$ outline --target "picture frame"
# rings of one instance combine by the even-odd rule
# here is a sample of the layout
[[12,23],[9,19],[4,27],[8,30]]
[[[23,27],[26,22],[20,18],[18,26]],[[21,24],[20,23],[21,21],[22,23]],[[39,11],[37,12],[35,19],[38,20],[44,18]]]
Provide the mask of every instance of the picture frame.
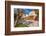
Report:
[[[18,34],[35,34],[35,33],[44,33],[45,32],[45,4],[44,3],[36,3],[36,2],[19,2],[19,1],[5,1],[5,35],[18,35]],[[13,14],[14,11],[13,10],[15,8],[16,10],[18,8],[20,9],[21,8],[21,9],[28,8],[30,9],[30,8],[33,8],[33,11],[34,9],[39,9],[40,8],[40,11],[39,11],[39,17],[40,19],[39,20],[40,27],[37,28],[37,27],[34,28],[34,27],[32,27],[30,28],[28,27],[28,28],[23,28],[23,27],[21,27],[21,29],[20,28],[16,28],[16,27],[15,28],[16,28],[15,30],[13,29],[14,20],[13,20],[14,14]],[[40,13],[40,12],[42,12]],[[25,30],[23,31],[23,30]],[[20,11],[20,10],[19,10]],[[27,13],[27,12],[26,12]],[[40,17],[41,17],[41,18]],[[14,18],[15,19],[15,18]],[[21,25],[22,26],[22,25]]]

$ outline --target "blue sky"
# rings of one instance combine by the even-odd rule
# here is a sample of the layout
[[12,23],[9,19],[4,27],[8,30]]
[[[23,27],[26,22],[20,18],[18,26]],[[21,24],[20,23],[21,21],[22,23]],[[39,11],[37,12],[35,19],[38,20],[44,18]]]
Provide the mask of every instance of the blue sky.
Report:
[[[23,11],[25,14],[29,14],[32,10],[33,9],[29,9],[25,8],[27,9],[23,9]],[[18,11],[15,7],[14,9],[14,13],[18,13]]]
[[23,11],[25,14],[29,14],[32,10],[33,9],[23,9]]

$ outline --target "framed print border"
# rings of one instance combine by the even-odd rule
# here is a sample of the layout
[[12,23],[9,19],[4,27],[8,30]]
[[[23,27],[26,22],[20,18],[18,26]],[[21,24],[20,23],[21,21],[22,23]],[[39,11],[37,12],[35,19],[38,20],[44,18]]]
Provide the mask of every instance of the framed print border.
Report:
[[[12,1],[5,1],[5,35],[13,35],[17,34],[15,35],[20,34],[27,34],[40,33],[44,33],[45,31],[45,4],[43,3],[29,2],[24,2]],[[10,24],[11,20],[11,14],[9,13],[11,13],[10,9],[11,11],[10,6],[11,5],[22,5],[26,6],[24,5],[29,6],[42,6],[42,30],[38,30],[30,31],[15,31],[11,32],[10,29],[11,31],[10,26],[11,28],[11,22]]]

